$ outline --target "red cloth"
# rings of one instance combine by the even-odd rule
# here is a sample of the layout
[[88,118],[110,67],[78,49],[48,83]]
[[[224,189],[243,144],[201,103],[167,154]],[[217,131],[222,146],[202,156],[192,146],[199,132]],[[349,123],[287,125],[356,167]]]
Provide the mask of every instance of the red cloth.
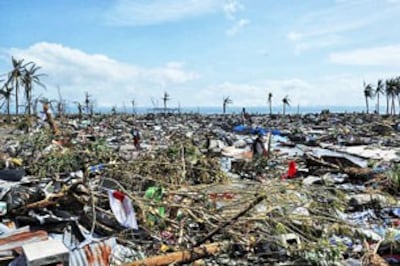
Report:
[[113,197],[121,201],[122,202],[124,200],[125,196],[122,192],[118,191],[114,191],[113,193]]
[[288,166],[288,170],[287,173],[282,175],[281,179],[284,180],[288,178],[291,179],[295,177],[297,173],[297,169],[296,162],[294,161],[290,161]]
[[297,172],[297,168],[296,163],[295,161],[290,161],[289,163],[289,167],[287,175],[288,178],[294,178]]

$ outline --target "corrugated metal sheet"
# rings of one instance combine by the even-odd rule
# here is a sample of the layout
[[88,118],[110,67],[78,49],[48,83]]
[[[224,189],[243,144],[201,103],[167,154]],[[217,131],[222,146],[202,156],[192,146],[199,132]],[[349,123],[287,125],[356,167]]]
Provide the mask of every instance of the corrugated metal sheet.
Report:
[[48,233],[45,231],[37,231],[33,232],[19,232],[15,234],[13,234],[7,237],[0,239],[0,251],[10,250],[18,248],[21,248],[22,245],[35,242],[46,240],[48,239]]
[[83,265],[88,266],[106,266],[110,265],[111,254],[113,249],[117,244],[115,238],[111,238],[100,242],[95,242],[70,252],[70,266],[79,266]]

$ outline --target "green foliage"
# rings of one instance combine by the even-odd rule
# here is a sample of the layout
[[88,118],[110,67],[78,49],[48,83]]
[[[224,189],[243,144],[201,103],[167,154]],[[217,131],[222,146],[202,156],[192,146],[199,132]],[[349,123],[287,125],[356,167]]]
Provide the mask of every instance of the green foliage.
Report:
[[307,265],[326,266],[331,265],[335,265],[342,260],[341,254],[348,248],[342,244],[335,245],[331,245],[327,239],[320,239],[316,245],[307,249],[307,251],[303,252],[302,257],[307,261]]
[[388,172],[386,176],[387,176],[389,183],[389,189],[393,191],[400,191],[400,164],[394,164],[391,171]]
[[66,173],[76,171],[81,169],[84,170],[87,166],[94,165],[101,163],[106,163],[115,159],[112,151],[106,144],[104,140],[98,140],[94,142],[89,142],[69,147],[60,147],[52,144],[53,136],[49,131],[43,131],[24,136],[20,139],[21,153],[23,149],[24,154],[30,154],[29,158],[24,158],[28,166],[26,170],[31,174],[42,178],[51,176],[52,177],[56,176],[59,173]]

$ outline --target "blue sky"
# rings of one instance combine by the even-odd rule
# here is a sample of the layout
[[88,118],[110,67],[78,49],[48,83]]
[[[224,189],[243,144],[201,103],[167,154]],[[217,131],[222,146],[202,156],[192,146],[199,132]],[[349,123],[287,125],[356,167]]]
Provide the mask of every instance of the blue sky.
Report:
[[82,100],[86,90],[96,99],[98,106],[129,105],[132,99],[140,106],[161,105],[162,92],[167,91],[171,96],[170,106],[220,106],[223,97],[230,96],[236,106],[259,106],[266,105],[268,93],[273,92],[273,104],[279,106],[284,95],[289,95],[292,104],[297,106],[336,105],[352,106],[363,105],[362,86],[363,81],[375,83],[378,78],[388,78],[400,75],[400,0],[174,0],[73,0],[9,1],[0,1],[0,19],[0,74],[10,71],[10,56],[36,62],[48,76],[43,79],[48,89],[36,88],[36,95],[42,94],[50,99],[57,98],[57,85],[61,88],[63,97],[71,101]]

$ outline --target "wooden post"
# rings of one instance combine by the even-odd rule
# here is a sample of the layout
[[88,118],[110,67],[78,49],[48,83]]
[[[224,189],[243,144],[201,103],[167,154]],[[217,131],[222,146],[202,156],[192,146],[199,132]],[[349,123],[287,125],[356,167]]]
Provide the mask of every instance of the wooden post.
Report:
[[129,263],[122,265],[125,266],[158,266],[179,263],[191,262],[210,255],[215,255],[226,250],[230,245],[226,242],[222,242],[218,243],[214,243],[205,245],[188,250],[174,252],[148,258],[142,260]]

